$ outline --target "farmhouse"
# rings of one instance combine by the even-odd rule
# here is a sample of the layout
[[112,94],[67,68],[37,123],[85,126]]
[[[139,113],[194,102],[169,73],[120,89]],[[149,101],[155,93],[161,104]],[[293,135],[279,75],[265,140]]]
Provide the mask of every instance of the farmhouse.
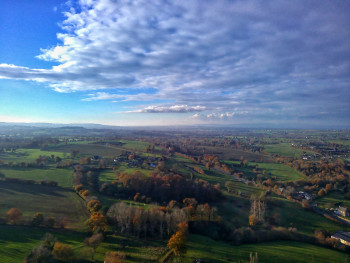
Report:
[[302,191],[300,191],[298,192],[294,194],[293,193],[293,198],[294,198],[301,201],[301,200],[305,199],[309,201],[312,200],[312,195]]
[[339,206],[340,207],[336,209],[334,213],[338,215],[345,216],[350,216],[350,212],[348,208],[347,207],[343,207]]
[[337,232],[331,236],[331,238],[338,239],[341,243],[346,245],[349,246],[350,246],[350,232],[347,232],[339,231]]

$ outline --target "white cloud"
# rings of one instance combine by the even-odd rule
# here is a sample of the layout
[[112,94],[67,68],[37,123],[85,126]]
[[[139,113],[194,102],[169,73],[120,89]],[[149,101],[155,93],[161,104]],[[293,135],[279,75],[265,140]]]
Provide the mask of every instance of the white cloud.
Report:
[[[62,23],[63,33],[56,34],[62,44],[49,48],[44,48],[38,58],[47,61],[53,61],[59,64],[50,70],[35,69],[5,64],[0,65],[0,78],[21,79],[47,82],[50,87],[59,92],[89,92],[84,101],[112,100],[121,101],[133,101],[172,100],[176,106],[185,106],[190,109],[172,109],[168,106],[151,106],[142,108],[138,112],[193,112],[198,105],[204,105],[207,110],[217,110],[207,114],[208,118],[232,119],[235,115],[233,108],[237,106],[255,116],[278,116],[277,112],[299,116],[308,109],[312,109],[315,115],[320,106],[332,114],[341,114],[346,118],[348,112],[341,112],[334,106],[335,102],[343,108],[349,108],[350,62],[350,23],[348,16],[350,5],[345,2],[318,1],[314,2],[256,1],[207,0],[203,1],[95,0],[67,1],[68,10],[65,14],[66,18]],[[148,87],[154,88],[154,93],[144,92]]]
[[173,105],[171,106],[148,106],[142,109],[131,111],[126,112],[129,113],[180,113],[197,112],[206,110],[206,107],[197,105],[198,106],[178,105]]

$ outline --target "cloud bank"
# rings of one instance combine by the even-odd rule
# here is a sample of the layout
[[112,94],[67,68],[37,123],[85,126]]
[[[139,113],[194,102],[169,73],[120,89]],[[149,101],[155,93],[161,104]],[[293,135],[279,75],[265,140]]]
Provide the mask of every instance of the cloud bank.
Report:
[[[65,33],[56,34],[61,44],[42,50],[37,59],[59,63],[50,70],[28,68],[5,64],[0,64],[0,78],[32,80],[46,83],[57,92],[81,92],[83,101],[111,100],[136,101],[150,102],[148,106],[137,107],[133,112],[146,113],[171,113],[208,111],[205,116],[211,115],[223,119],[232,119],[243,114],[232,114],[234,108],[238,108],[247,118],[258,119],[309,119],[326,118],[338,121],[349,121],[350,107],[349,103],[350,91],[350,3],[345,1],[233,1],[229,0],[177,1],[159,1],[137,0],[128,1],[96,0],[81,0],[66,11],[62,27]],[[154,100],[171,100],[173,104],[155,105]],[[144,92],[151,87],[155,92]]]

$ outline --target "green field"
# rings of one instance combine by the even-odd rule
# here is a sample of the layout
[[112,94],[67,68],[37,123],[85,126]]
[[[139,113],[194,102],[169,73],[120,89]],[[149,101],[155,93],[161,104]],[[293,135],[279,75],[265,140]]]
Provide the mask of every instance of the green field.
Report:
[[293,181],[301,179],[305,178],[304,177],[304,175],[288,166],[283,164],[271,163],[250,163],[250,165],[258,165],[258,169],[265,170],[266,170],[268,176],[270,176],[269,173],[271,173],[271,176],[276,176],[278,181]]
[[57,156],[63,159],[65,155],[61,152],[57,151],[43,151],[39,149],[17,149],[16,152],[8,152],[0,153],[0,159],[5,160],[3,161],[7,162],[11,161],[16,163],[25,162],[35,162],[36,159],[40,156],[50,156],[52,155]]
[[103,157],[104,158],[115,158],[115,157],[120,155],[122,151],[122,150],[118,148],[95,144],[89,143],[85,143],[87,144],[72,144],[62,145],[50,147],[50,150],[68,154],[72,152],[74,150],[78,150],[81,157],[82,156],[89,156],[98,155]]
[[[48,230],[37,228],[22,227],[5,225],[0,225],[0,263],[22,263],[24,258],[27,256],[34,247],[39,245],[42,238]],[[94,262],[102,263],[106,252],[109,251],[121,251],[127,254],[127,258],[126,262],[157,262],[157,259],[166,251],[164,242],[160,242],[139,240],[127,240],[121,237],[110,235],[105,238],[103,242],[98,248],[95,257],[96,261]],[[87,235],[82,233],[66,231],[62,232],[54,230],[50,231],[57,239],[58,241],[72,246],[77,256],[86,262],[92,262],[87,252],[88,249],[84,246],[83,242]]]
[[316,229],[325,229],[333,233],[340,230],[345,231],[349,231],[349,228],[328,219],[312,211],[307,211],[298,204],[279,197],[274,197],[273,201],[278,203],[273,204],[275,205],[269,207],[269,215],[272,216],[277,215],[279,225],[285,227],[296,227],[299,232],[309,235],[313,236]]
[[146,147],[150,145],[149,143],[141,141],[136,141],[124,140],[120,140],[121,143],[123,143],[122,147],[125,148],[129,149],[133,151],[143,151],[147,148]]
[[269,177],[273,176],[277,177],[278,182],[279,181],[293,181],[301,179],[305,178],[304,177],[304,175],[288,166],[283,164],[271,163],[264,163],[248,162],[248,167],[244,167],[236,166],[240,164],[241,163],[237,161],[225,161],[226,164],[233,165],[237,165],[232,168],[236,171],[244,173],[244,177],[250,178],[254,178],[257,176],[256,175],[253,171],[256,165],[257,165],[260,172],[261,174],[263,170],[266,170],[266,176]]
[[51,180],[58,182],[58,186],[72,188],[73,170],[71,169],[58,169],[47,166],[49,167],[35,168],[28,168],[14,167],[8,168],[10,167],[1,167],[0,170],[6,177],[11,178],[18,178],[22,179],[33,180],[39,182],[46,179]]
[[344,199],[344,194],[343,194],[338,191],[332,191],[326,195],[315,200],[319,207],[324,208],[332,208],[330,207],[337,208],[339,205],[342,206],[350,207],[350,200],[348,200]]
[[230,193],[241,194],[247,196],[256,195],[261,193],[265,190],[263,190],[257,187],[251,185],[247,185],[247,184],[241,182],[233,181],[230,188]]
[[207,237],[196,235],[190,235],[187,245],[188,249],[185,258],[185,263],[192,263],[194,258],[199,258],[206,262],[217,263],[246,262],[250,262],[249,257],[250,252],[258,253],[259,262],[279,263],[281,262],[286,263],[303,262],[307,263],[316,262],[333,263],[347,262],[346,259],[349,261],[348,254],[329,249],[305,243],[289,241],[269,242],[265,243],[234,246],[221,242],[217,242]]
[[336,140],[334,141],[329,141],[332,143],[340,144],[348,146],[350,146],[350,140]]
[[68,228],[85,229],[84,223],[89,215],[81,198],[74,192],[65,188],[45,186],[36,184],[32,185],[11,183],[0,181],[0,218],[4,219],[8,210],[14,207],[18,208],[23,214],[22,222],[25,223],[31,220],[36,212],[42,212],[45,218],[53,217],[57,220],[61,218],[66,218],[68,223]]
[[[297,156],[301,156],[305,151],[295,148],[292,147],[290,143],[280,143],[278,144],[264,145],[264,150],[269,153],[275,155],[291,156],[292,157]],[[311,153],[313,152],[308,152],[308,151],[306,152]]]

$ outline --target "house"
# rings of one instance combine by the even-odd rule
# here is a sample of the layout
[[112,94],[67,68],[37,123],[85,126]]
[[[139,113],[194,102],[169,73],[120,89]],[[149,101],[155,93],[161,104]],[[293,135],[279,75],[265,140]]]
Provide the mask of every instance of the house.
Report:
[[91,161],[97,161],[103,158],[101,157],[103,156],[94,155],[91,159]]
[[337,215],[346,216],[350,216],[350,212],[348,208],[347,207],[343,207],[339,206],[339,208],[335,210],[335,212]]
[[300,200],[300,201],[304,199],[306,199],[308,201],[312,200],[312,195],[302,191],[300,191],[292,195],[294,199]]
[[331,236],[331,238],[338,239],[341,243],[346,245],[349,246],[350,246],[350,232],[347,232],[339,231],[337,232]]

